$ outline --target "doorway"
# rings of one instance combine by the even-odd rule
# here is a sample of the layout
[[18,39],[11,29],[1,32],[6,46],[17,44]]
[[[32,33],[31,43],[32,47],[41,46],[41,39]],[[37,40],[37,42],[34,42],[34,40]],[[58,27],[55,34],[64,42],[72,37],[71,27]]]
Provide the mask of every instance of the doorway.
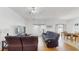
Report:
[[33,27],[33,34],[37,36],[41,36],[43,32],[47,31],[46,30],[46,25],[42,24],[34,24]]
[[56,24],[56,29],[55,29],[57,33],[61,34],[60,35],[59,42],[59,46],[63,46],[64,44],[63,35],[62,37],[62,32],[66,31],[65,30],[65,25],[63,24]]
[[56,32],[60,34],[63,32],[64,32],[65,26],[64,24],[56,24]]

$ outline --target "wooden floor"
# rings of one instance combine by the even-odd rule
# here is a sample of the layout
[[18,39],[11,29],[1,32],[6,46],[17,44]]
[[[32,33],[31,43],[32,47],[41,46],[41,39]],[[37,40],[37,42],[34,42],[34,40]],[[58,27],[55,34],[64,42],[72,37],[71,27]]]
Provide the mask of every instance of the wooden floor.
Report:
[[[38,47],[38,51],[77,51],[79,50],[75,48],[65,43],[64,44],[64,39],[60,38],[59,41],[59,46],[55,48],[47,48],[42,38],[43,37],[39,37],[38,41],[39,39]],[[5,51],[7,51],[6,49]]]

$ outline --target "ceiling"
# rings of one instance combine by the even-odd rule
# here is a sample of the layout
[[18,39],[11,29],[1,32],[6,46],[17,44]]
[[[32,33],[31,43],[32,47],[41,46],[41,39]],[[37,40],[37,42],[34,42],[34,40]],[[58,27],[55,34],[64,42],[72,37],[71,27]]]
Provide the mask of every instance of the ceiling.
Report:
[[41,19],[55,19],[64,20],[68,20],[73,19],[79,17],[79,8],[77,7],[38,7],[37,13],[35,15],[31,15],[29,12],[29,11],[28,7],[12,7],[10,8],[21,16],[26,19],[26,17],[29,17],[33,16],[34,18]]

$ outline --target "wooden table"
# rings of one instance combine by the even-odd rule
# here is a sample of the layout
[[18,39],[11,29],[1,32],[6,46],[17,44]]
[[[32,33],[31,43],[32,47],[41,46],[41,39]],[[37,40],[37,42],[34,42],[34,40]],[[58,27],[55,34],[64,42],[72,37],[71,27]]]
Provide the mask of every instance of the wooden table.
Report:
[[75,37],[75,41],[76,43],[76,38],[79,36],[75,34],[73,34],[73,37]]

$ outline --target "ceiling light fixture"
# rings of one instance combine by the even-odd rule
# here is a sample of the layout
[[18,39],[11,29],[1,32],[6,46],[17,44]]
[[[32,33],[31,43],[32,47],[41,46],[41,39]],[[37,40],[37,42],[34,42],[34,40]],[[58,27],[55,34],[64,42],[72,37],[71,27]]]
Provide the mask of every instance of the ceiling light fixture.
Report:
[[29,7],[28,10],[29,8],[29,13],[32,14],[36,14],[38,10],[38,8],[36,7]]
[[35,14],[37,12],[37,8],[36,7],[32,7],[32,11],[31,12]]

